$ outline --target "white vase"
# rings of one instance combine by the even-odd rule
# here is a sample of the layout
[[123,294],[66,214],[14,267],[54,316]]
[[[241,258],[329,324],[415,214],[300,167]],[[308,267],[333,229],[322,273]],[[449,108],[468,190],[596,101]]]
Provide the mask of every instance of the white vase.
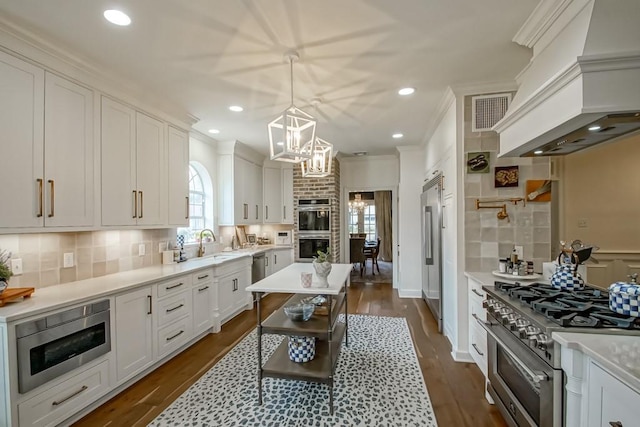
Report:
[[315,261],[312,263],[318,278],[317,285],[319,287],[328,287],[329,285],[327,278],[330,273],[333,265],[329,262],[323,262],[321,263]]

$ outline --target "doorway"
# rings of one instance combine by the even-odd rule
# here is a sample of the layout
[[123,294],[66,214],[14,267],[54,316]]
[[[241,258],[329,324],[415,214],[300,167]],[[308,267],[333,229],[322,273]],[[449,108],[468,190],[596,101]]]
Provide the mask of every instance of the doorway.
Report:
[[350,190],[346,192],[345,227],[346,232],[345,241],[348,242],[346,246],[347,261],[353,264],[351,276],[351,283],[363,283],[367,284],[386,283],[394,284],[393,246],[394,247],[393,195],[393,190],[382,189],[368,190]]

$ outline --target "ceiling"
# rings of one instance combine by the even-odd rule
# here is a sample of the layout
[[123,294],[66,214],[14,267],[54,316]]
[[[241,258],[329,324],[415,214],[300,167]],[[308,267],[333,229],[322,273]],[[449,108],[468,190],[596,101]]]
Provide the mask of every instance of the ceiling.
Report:
[[[0,13],[6,19],[32,31],[123,81],[134,82],[144,90],[162,97],[177,109],[199,118],[193,127],[204,134],[213,127],[221,131],[212,138],[220,140],[239,140],[266,155],[268,150],[267,124],[287,108],[290,102],[290,75],[285,53],[294,49],[300,58],[293,67],[295,105],[318,118],[317,135],[334,144],[335,149],[345,154],[362,151],[372,154],[388,154],[398,145],[414,145],[422,142],[448,86],[511,81],[528,62],[532,52],[510,41],[537,4],[538,0],[229,0],[15,0],[0,2]],[[133,21],[129,27],[117,27],[103,19],[102,11],[111,7],[126,11]],[[413,95],[401,97],[396,92],[405,85],[417,88]],[[242,105],[245,111],[236,114],[228,110],[229,105]],[[397,141],[390,136],[398,131],[405,136]]]

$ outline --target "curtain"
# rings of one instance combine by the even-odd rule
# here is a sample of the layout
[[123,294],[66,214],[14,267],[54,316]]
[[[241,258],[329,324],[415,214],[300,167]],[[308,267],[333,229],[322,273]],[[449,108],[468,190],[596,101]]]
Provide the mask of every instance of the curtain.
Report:
[[376,230],[377,236],[381,239],[380,244],[379,256],[381,260],[391,262],[393,258],[392,239],[392,206],[391,191],[375,191],[374,194],[375,209],[376,215]]

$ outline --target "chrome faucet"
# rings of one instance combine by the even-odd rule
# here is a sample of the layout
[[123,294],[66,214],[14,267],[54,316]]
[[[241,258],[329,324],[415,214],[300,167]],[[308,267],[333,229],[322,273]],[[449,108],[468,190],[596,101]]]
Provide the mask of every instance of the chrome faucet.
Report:
[[216,239],[214,232],[210,229],[203,229],[200,233],[199,247],[198,252],[198,257],[200,257],[204,256],[205,250],[203,246],[203,233],[209,231],[215,243]]

